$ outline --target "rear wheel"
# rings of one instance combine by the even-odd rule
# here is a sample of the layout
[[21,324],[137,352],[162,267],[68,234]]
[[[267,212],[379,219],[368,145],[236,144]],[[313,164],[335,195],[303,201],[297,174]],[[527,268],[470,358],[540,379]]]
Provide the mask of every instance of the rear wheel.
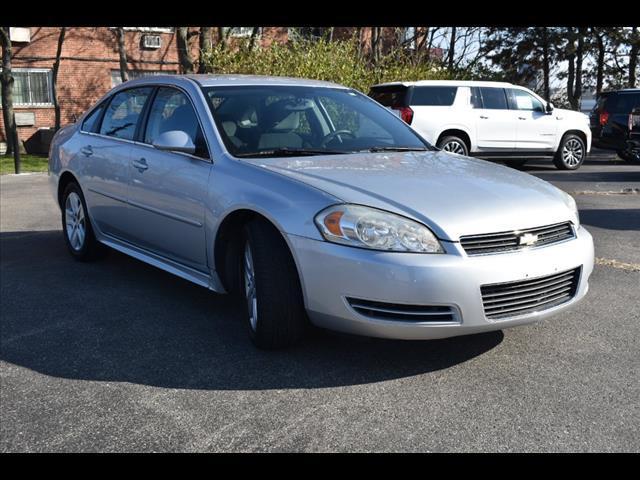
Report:
[[65,188],[62,199],[62,225],[65,242],[70,253],[76,260],[83,261],[88,261],[96,259],[106,252],[106,248],[99,243],[96,239],[89,219],[87,213],[87,209],[83,194],[78,184],[74,182],[70,182]]
[[577,135],[573,134],[566,134],[562,139],[554,158],[554,163],[557,168],[563,170],[577,170],[582,164],[586,156],[586,150],[584,141]]
[[277,229],[264,220],[256,219],[244,227],[244,246],[239,259],[240,276],[244,295],[244,312],[251,340],[259,348],[272,349],[290,346],[301,340],[307,330],[308,322],[304,305],[301,287],[296,267],[287,245]]
[[444,151],[461,155],[468,156],[468,149],[466,143],[461,138],[454,136],[446,136],[439,140],[437,147]]
[[616,152],[618,156],[618,157],[627,162],[636,163],[640,162],[640,150],[631,151],[629,150],[621,150]]

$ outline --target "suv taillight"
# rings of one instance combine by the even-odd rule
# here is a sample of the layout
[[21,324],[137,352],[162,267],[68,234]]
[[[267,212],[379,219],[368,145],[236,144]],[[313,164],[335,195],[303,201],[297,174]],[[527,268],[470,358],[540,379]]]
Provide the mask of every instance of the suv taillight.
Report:
[[607,122],[609,117],[609,113],[607,112],[601,112],[599,116],[599,122],[601,127],[605,125]]
[[413,111],[410,107],[401,107],[399,108],[400,116],[404,122],[405,121],[407,124],[411,124],[411,123],[413,119],[414,112]]

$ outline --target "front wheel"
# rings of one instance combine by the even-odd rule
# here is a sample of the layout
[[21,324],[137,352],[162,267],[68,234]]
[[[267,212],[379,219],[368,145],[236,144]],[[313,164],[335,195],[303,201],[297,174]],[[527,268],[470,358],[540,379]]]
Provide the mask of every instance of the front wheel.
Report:
[[286,243],[277,229],[264,220],[253,220],[244,228],[244,246],[240,255],[239,265],[244,297],[244,312],[251,340],[258,348],[269,349],[288,347],[301,340],[308,326],[308,322],[304,305],[301,287],[296,266]]
[[640,162],[640,149],[636,149],[638,150],[621,150],[616,152],[618,156],[618,157],[627,162],[633,163],[637,163]]
[[437,143],[437,147],[444,151],[451,153],[455,153],[461,155],[468,156],[468,149],[466,144],[463,140],[458,137],[454,136],[446,136]]
[[557,168],[561,170],[577,170],[582,164],[586,156],[586,149],[584,141],[577,135],[573,134],[567,134],[562,139],[554,158],[554,163]]

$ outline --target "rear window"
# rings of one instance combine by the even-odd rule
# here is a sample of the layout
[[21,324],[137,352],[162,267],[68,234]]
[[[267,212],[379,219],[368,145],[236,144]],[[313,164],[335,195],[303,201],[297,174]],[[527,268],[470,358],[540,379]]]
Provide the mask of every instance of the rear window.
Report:
[[629,113],[636,107],[640,106],[640,93],[637,94],[633,93],[618,93],[620,94],[611,97],[611,101],[607,103],[607,107],[611,108],[611,112],[616,113]]
[[393,107],[407,106],[407,96],[408,88],[400,85],[398,86],[373,87],[369,93],[369,96],[376,101],[384,106],[395,108]]
[[504,89],[500,88],[484,87],[480,87],[480,91],[482,96],[483,105],[484,109],[508,109],[507,100]]
[[410,104],[417,106],[448,106],[453,105],[457,91],[457,87],[453,86],[421,86],[417,87],[413,87],[411,95]]

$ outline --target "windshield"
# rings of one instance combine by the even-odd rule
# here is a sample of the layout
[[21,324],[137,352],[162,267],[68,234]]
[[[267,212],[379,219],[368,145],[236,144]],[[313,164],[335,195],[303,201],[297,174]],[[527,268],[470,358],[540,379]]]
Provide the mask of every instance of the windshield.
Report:
[[205,87],[204,90],[216,124],[226,146],[231,154],[238,157],[339,154],[366,151],[401,150],[423,150],[432,148],[401,120],[367,97],[353,90],[335,88],[291,86],[236,86],[230,87]]

